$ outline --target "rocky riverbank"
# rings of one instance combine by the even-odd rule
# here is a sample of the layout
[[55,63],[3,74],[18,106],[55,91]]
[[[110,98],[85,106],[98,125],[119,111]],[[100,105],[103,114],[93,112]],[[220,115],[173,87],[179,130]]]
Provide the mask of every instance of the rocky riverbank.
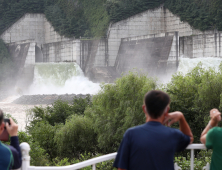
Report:
[[79,95],[73,94],[67,94],[61,95],[54,94],[50,95],[24,95],[18,98],[11,103],[25,105],[49,105],[55,102],[55,101],[60,99],[61,100],[66,101],[70,103],[73,101],[73,98],[78,97],[76,98],[82,97],[80,98],[84,98],[88,95],[78,94]]

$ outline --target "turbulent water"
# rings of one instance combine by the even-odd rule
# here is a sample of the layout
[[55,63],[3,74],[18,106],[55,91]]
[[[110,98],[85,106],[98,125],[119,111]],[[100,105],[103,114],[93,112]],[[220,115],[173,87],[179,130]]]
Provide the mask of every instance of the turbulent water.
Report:
[[218,71],[220,63],[222,62],[222,58],[208,57],[204,58],[192,58],[194,59],[186,58],[180,58],[179,66],[177,72],[182,72],[184,75],[188,73],[189,72],[201,62],[202,66],[202,67],[206,69],[211,68],[215,69],[215,71]]
[[84,77],[84,74],[79,66],[75,63],[40,63],[42,64],[37,64],[35,65],[34,76],[33,84],[31,86],[29,90],[29,94],[73,94],[93,94],[97,93],[100,89],[100,87],[98,83],[94,83],[88,80],[88,78]]
[[[84,75],[82,71],[78,65],[74,63],[43,63],[41,64],[36,64],[34,74],[34,80],[32,86],[30,87],[29,94],[67,94],[65,93],[72,94],[70,93],[79,94],[96,94],[100,89],[99,84],[94,83],[88,80]],[[10,114],[17,119],[19,126],[19,130],[24,130],[26,123],[26,116],[27,110],[35,106],[32,105],[22,105],[11,103],[14,99],[20,96],[11,96],[1,101],[0,102],[0,108],[6,113]],[[222,60],[222,59],[218,58],[197,58],[193,59],[185,58],[181,58],[179,64],[178,71],[184,74],[188,73],[190,71],[201,61],[203,68],[207,68],[212,67],[217,71]]]
[[[74,63],[42,63],[40,64],[36,64],[34,74],[34,79],[32,84],[29,90],[29,94],[67,94],[65,93],[72,94],[96,94],[100,89],[99,83],[94,83],[88,80],[88,78],[84,77],[84,74],[78,64]],[[193,59],[181,57],[179,63],[178,72],[182,72],[184,75],[190,71],[195,67],[196,67],[198,63],[202,63],[203,68],[207,68],[212,67],[217,71],[222,60],[221,58],[215,58],[211,57],[205,58],[193,58]]]

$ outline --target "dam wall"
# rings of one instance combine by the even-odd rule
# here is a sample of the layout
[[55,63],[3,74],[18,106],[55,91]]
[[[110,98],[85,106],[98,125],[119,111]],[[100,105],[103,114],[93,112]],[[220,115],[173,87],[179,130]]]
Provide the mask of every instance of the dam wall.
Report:
[[15,23],[1,34],[0,38],[4,40],[5,43],[10,43],[22,41],[27,40],[35,40],[35,41],[39,46],[42,44],[48,43],[66,41],[70,39],[59,35],[58,33],[54,31],[54,29],[50,23],[46,19],[44,14],[37,14],[27,13],[22,17]]
[[121,42],[121,38],[133,37],[138,36],[142,36],[151,34],[155,34],[169,32],[178,32],[179,36],[188,36],[192,35],[194,30],[193,30],[189,24],[180,21],[180,18],[172,14],[169,10],[164,8],[165,7],[160,7],[154,10],[148,10],[124,20],[118,22],[111,25],[108,32],[109,55],[109,65],[112,66],[115,64],[116,57],[118,53],[119,47]]
[[222,38],[222,32],[214,31],[208,31],[206,34],[206,32],[202,34],[189,36],[181,37],[180,38],[180,56],[182,56],[185,58],[198,58],[205,57],[203,58],[210,57],[217,57],[222,58],[222,46],[221,42]]
[[179,51],[178,47],[179,43],[178,38],[178,32],[174,32],[170,33],[164,33],[154,34],[146,36],[141,36],[129,38],[122,38],[120,47],[115,65],[116,69],[121,73],[126,73],[134,68],[138,72],[145,72],[148,76],[157,77],[165,76],[170,75],[174,72],[176,72],[177,67],[178,63]]
[[11,54],[12,60],[13,60],[15,64],[15,68],[17,71],[16,75],[14,75],[16,84],[14,85],[16,86],[15,88],[19,87],[19,90],[25,91],[25,89],[27,89],[32,82],[33,78],[35,62],[36,58],[36,42],[29,40],[31,41],[22,41],[11,43],[8,46],[9,53]]
[[80,42],[79,40],[72,39],[65,41],[61,41],[50,43],[42,44],[43,61],[44,62],[76,62],[77,58],[79,58],[80,52]]
[[[105,38],[85,39],[87,38],[75,39],[75,37],[67,38],[58,34],[47,20],[44,14],[26,14],[10,27],[6,30],[0,36],[9,47],[13,49],[10,51],[14,54],[17,48],[9,46],[13,44],[18,46],[28,41],[30,46],[25,59],[23,67],[33,65],[37,62],[76,62],[84,72],[86,76],[95,81],[102,81],[111,82],[122,73],[130,70],[134,68],[144,69],[144,72],[149,72],[150,75],[160,75],[160,73],[151,73],[158,68],[164,68],[162,72],[169,74],[176,72],[179,62],[181,57],[189,58],[212,57],[222,57],[221,37],[221,33],[216,30],[202,32],[198,30],[193,29],[188,23],[180,21],[179,17],[174,15],[167,9],[162,6],[153,10],[149,10],[115,23],[110,24]],[[152,65],[153,69],[146,68],[147,65]],[[141,65],[137,62],[142,61]]]

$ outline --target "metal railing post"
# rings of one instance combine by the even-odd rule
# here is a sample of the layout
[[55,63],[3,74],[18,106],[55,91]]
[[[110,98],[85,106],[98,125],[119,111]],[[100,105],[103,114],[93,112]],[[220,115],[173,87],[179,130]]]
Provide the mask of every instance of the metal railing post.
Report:
[[25,142],[21,143],[20,145],[22,156],[22,165],[21,170],[28,170],[28,168],[30,165],[30,158],[29,154],[30,148],[29,144]]
[[191,149],[191,156],[190,160],[191,158],[190,162],[190,166],[191,170],[194,170],[194,149]]
[[96,164],[93,164],[93,166],[92,170],[96,170]]

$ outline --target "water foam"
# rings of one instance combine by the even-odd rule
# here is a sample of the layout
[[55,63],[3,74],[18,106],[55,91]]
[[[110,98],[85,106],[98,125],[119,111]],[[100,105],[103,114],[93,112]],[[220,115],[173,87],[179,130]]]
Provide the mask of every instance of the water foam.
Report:
[[201,62],[202,63],[202,67],[205,69],[213,68],[216,72],[218,72],[220,63],[222,62],[222,58],[211,57],[208,57],[204,58],[180,58],[179,65],[177,72],[180,72],[184,74],[184,75],[191,71],[194,68]]
[[38,94],[89,94],[96,94],[100,89],[100,85],[97,83],[90,82],[88,78],[84,77],[84,74],[78,64],[74,63],[43,63],[39,64],[36,64],[34,72],[34,78],[33,83],[30,88],[29,91],[29,95]]

